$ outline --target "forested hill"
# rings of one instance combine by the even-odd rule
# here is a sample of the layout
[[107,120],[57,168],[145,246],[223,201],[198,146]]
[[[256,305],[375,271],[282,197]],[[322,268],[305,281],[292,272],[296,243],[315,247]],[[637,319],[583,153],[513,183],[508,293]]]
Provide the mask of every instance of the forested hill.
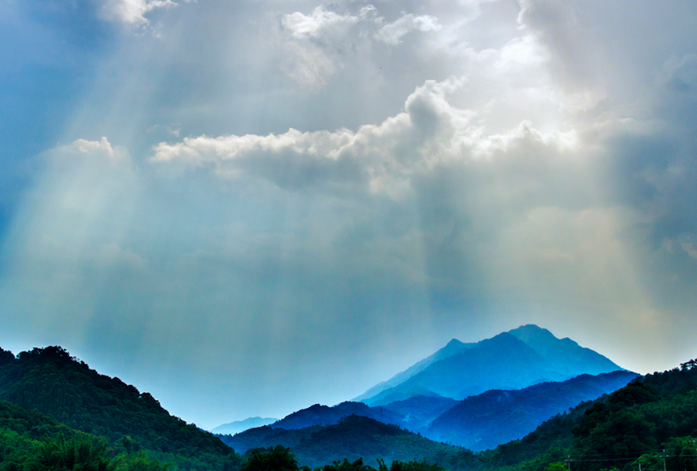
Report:
[[333,425],[338,423],[342,418],[354,415],[371,418],[386,424],[402,425],[403,415],[382,407],[376,407],[372,408],[363,403],[347,401],[332,407],[316,404],[308,408],[297,411],[274,423],[269,425],[271,428],[299,429],[319,425]]
[[180,469],[212,470],[238,467],[241,457],[213,435],[169,414],[151,395],[121,381],[98,373],[60,347],[48,347],[20,353],[16,358],[12,353],[0,349],[0,398],[29,410],[36,410],[53,417],[62,424],[77,430],[106,438],[111,445],[125,437],[154,456],[176,463]]
[[552,462],[559,462],[559,470],[571,466],[572,471],[599,471],[605,469],[632,471],[639,469],[655,471],[663,469],[663,449],[666,453],[666,470],[671,471],[697,471],[697,368],[693,359],[675,369],[638,378],[622,388],[593,402],[582,403],[567,414],[556,416],[522,439],[507,443],[492,450],[461,459],[459,468],[471,471],[500,469],[505,470],[544,471]]
[[463,446],[475,451],[485,450],[524,436],[534,430],[541,423],[559,413],[564,412],[584,401],[592,400],[623,387],[639,375],[624,370],[595,376],[589,375],[581,375],[567,381],[542,383],[519,390],[492,390],[482,394],[465,399],[434,420],[422,434],[431,439]]
[[352,415],[342,419],[336,424],[323,426],[317,425],[300,429],[284,429],[267,426],[251,429],[234,436],[221,436],[222,440],[241,451],[256,448],[267,448],[280,445],[290,448],[298,459],[299,463],[313,468],[347,458],[352,461],[362,458],[365,464],[377,467],[379,458],[388,463],[395,461],[425,460],[430,463],[437,463],[447,466],[462,449],[432,441],[393,425],[385,424],[367,417]]
[[126,437],[109,446],[104,438],[78,431],[61,424],[53,418],[37,411],[28,411],[20,406],[6,401],[0,401],[0,471],[46,471],[50,470],[113,471],[167,471],[171,465],[152,458],[135,443]]

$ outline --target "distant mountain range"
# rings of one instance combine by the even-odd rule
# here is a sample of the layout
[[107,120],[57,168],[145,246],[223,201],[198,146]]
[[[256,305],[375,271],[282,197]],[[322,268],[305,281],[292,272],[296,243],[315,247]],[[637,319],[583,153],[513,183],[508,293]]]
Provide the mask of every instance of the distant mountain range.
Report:
[[[441,421],[492,422],[491,428],[509,429],[519,416],[533,410],[542,411],[553,406],[564,407],[563,400],[574,401],[584,396],[601,393],[602,387],[612,388],[634,378],[629,384],[593,401],[582,402],[567,413],[557,414],[520,439],[504,443],[491,452],[475,453],[463,448],[450,447],[365,417],[349,416],[332,425],[316,425],[299,429],[261,427],[223,440],[241,451],[278,444],[290,447],[301,463],[311,466],[347,457],[351,460],[363,457],[365,463],[373,465],[379,458],[407,460],[425,458],[428,463],[437,462],[452,470],[473,471],[504,471],[514,469],[541,470],[553,463],[570,458],[578,465],[585,464],[589,471],[599,471],[622,465],[637,458],[650,461],[657,469],[661,465],[661,455],[658,444],[666,444],[669,469],[689,469],[693,462],[694,437],[697,433],[697,368],[694,360],[670,371],[642,377],[623,371],[593,376],[583,375],[561,383],[543,383],[518,391],[490,391],[460,402],[433,421],[431,427],[435,429]],[[448,403],[432,397],[421,397],[390,405],[406,411],[415,404],[447,407]],[[335,421],[338,408],[312,407],[315,420],[323,414]],[[299,411],[293,415],[295,420],[304,415],[311,416],[308,412]],[[341,410],[347,411],[355,406],[343,402]],[[629,450],[619,456],[616,450]]]
[[542,382],[563,381],[582,374],[596,375],[623,369],[604,356],[594,351],[580,346],[570,338],[558,339],[549,331],[534,325],[526,325],[476,343],[463,343],[454,339],[440,350],[390,379],[373,387],[355,399],[371,406],[381,406],[419,396],[439,396],[459,400],[494,389],[509,390],[521,389]]
[[295,412],[269,426],[251,429],[231,437],[220,437],[227,443],[242,452],[251,448],[281,445],[293,448],[302,442],[315,440],[315,433],[329,426],[340,424],[346,417],[358,416],[397,426],[432,440],[465,447],[475,451],[493,448],[500,444],[520,438],[531,432],[541,423],[557,414],[565,412],[582,402],[592,400],[621,388],[639,375],[634,373],[622,371],[597,375],[582,375],[563,382],[545,382],[519,390],[493,390],[459,401],[441,397],[418,396],[384,406],[370,407],[362,403],[345,402],[333,407],[317,405]]
[[[371,471],[357,460],[372,466],[398,461],[425,460],[425,463],[398,464],[397,469],[422,469],[437,471],[434,462],[456,471],[509,471],[513,468],[540,471],[553,463],[569,459],[589,471],[617,468],[636,469],[637,458],[648,464],[644,469],[659,468],[665,458],[669,469],[692,469],[697,422],[697,360],[691,360],[670,371],[633,379],[636,375],[625,370],[595,375],[583,374],[562,382],[545,382],[517,390],[492,390],[461,400],[437,396],[418,396],[376,407],[349,401],[333,407],[314,405],[271,424],[234,435],[215,436],[168,413],[153,396],[117,379],[101,375],[60,347],[49,347],[15,354],[0,350],[0,469],[54,469],[37,465],[58,455],[102,461],[115,469],[144,469],[162,471],[164,461],[181,471],[239,471],[247,458],[261,453],[249,449],[277,445],[289,446],[300,463],[314,468],[335,462],[334,469]],[[521,336],[533,345],[549,336],[526,326],[502,337],[506,343]],[[556,354],[568,369],[577,359],[565,357],[557,342],[547,342],[548,354]],[[437,442],[429,437],[482,450],[512,438],[519,438],[497,446],[495,450],[475,453],[465,448]],[[424,370],[453,356],[432,361]],[[337,462],[345,458],[356,463],[344,462],[339,469]],[[558,413],[535,428],[536,422]],[[246,453],[243,457],[224,444]],[[482,341],[468,349],[478,349]],[[567,405],[581,402],[570,410]]]
[[371,407],[359,402],[345,402],[332,407],[317,404],[305,409],[295,412],[276,422],[270,425],[271,428],[298,429],[319,425],[333,425],[339,423],[342,418],[354,415],[370,418],[388,424],[394,424],[401,425],[403,421],[403,416],[389,409],[381,407]]
[[[299,429],[316,425],[336,425],[341,418],[354,414],[390,424],[397,424],[413,432],[428,433],[427,428],[432,421],[464,399],[491,390],[520,390],[535,384],[546,382],[561,382],[583,374],[596,375],[623,369],[602,355],[581,346],[569,338],[559,339],[547,330],[534,325],[526,325],[476,343],[464,343],[454,339],[441,349],[390,379],[375,386],[353,400],[330,408],[318,404],[296,412],[279,421],[258,422],[258,418],[219,426],[213,432],[219,434],[235,434],[250,428],[268,424],[273,428]],[[592,399],[606,392],[611,392],[613,386],[602,386],[596,396],[586,394],[583,400]],[[544,414],[536,414],[537,424],[545,419]],[[566,401],[561,411],[576,404]],[[434,437],[441,433],[434,430]],[[530,429],[528,423],[523,429]]]
[[359,397],[363,402],[345,402],[333,407],[315,405],[293,413],[267,427],[257,428],[223,439],[238,450],[282,444],[295,450],[302,442],[305,446],[317,439],[317,434],[328,427],[341,425],[346,417],[357,416],[395,425],[429,439],[466,447],[473,450],[483,450],[525,436],[546,420],[584,401],[592,400],[621,388],[638,375],[626,371],[605,357],[566,338],[560,340],[547,330],[534,325],[526,325],[476,343],[463,343],[454,339],[443,348],[387,381],[380,383]]
[[271,424],[279,420],[275,418],[271,418],[251,417],[244,420],[231,422],[232,423],[223,424],[211,430],[212,433],[225,435],[228,434],[233,435],[242,432],[251,428],[258,427]]

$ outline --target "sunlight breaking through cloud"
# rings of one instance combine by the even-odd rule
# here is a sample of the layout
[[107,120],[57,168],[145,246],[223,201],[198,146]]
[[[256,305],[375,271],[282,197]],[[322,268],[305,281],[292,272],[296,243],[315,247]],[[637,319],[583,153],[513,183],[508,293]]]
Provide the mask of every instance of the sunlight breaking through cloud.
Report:
[[[42,16],[26,4],[13,4],[12,16],[22,27],[3,28],[18,49],[4,52],[8,62],[5,122],[8,152],[2,154],[8,196],[0,199],[2,342],[63,345],[76,355],[86,351],[104,371],[138,382],[179,415],[213,426],[222,414],[278,416],[313,402],[338,402],[354,396],[452,339],[478,340],[525,323],[536,323],[610,356],[616,363],[641,372],[673,366],[692,349],[697,275],[697,164],[695,158],[697,10],[687,3],[668,9],[649,2],[589,3],[548,0],[431,2],[256,2],[131,0],[60,6]],[[218,398],[232,393],[236,403],[220,405]],[[188,401],[195,383],[200,401]],[[152,26],[162,37],[142,33]]]

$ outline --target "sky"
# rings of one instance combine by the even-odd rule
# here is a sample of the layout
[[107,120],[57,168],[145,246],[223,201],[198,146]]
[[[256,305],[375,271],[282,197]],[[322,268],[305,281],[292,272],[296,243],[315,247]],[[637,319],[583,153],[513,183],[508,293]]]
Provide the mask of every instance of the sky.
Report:
[[58,344],[97,370],[151,392],[171,413],[205,428],[253,416],[280,417],[316,403],[332,405],[353,398],[445,345],[452,338],[471,343],[531,322],[602,353],[625,368],[642,373],[666,370],[697,356],[697,33],[697,3],[681,1],[605,0],[0,0],[0,309],[0,347],[14,352]]

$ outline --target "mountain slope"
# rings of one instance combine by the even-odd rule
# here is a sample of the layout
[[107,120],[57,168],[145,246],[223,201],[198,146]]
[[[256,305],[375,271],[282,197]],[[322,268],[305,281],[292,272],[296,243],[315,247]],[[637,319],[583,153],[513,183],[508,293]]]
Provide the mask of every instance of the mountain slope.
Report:
[[271,424],[279,420],[275,418],[271,418],[251,417],[244,420],[223,424],[212,429],[211,432],[215,434],[220,434],[224,435],[228,434],[233,435],[255,427],[259,427]]
[[377,459],[384,459],[388,464],[396,460],[400,461],[425,460],[429,462],[445,462],[447,458],[455,455],[460,449],[429,440],[395,426],[382,423],[373,419],[353,415],[342,419],[339,423],[327,426],[317,426],[291,430],[267,427],[252,429],[232,437],[228,436],[220,437],[224,442],[241,451],[253,448],[281,445],[291,448],[300,464],[313,468],[345,458],[352,461],[362,458],[365,464],[377,467]]
[[[380,387],[380,392],[371,396],[367,393],[360,396],[366,404],[373,406],[384,405],[419,395],[460,399],[492,389],[520,389],[543,381],[563,381],[582,374],[599,374],[623,369],[605,357],[589,349],[583,348],[569,338],[559,340],[547,330],[533,325],[527,325],[474,344],[463,344],[457,341],[451,342],[442,350],[390,380],[390,385],[402,378],[407,378],[389,388]],[[417,371],[407,377],[407,371]]]
[[464,400],[434,420],[423,434],[429,438],[462,446],[475,451],[492,448],[503,443],[520,438],[531,432],[544,421],[575,406],[584,401],[592,400],[622,387],[638,376],[633,373],[620,371],[596,376],[582,375],[566,381],[557,383],[550,382],[537,384],[521,390],[510,391],[492,390]]
[[374,386],[361,395],[353,399],[353,401],[361,401],[366,400],[386,390],[396,386],[423,370],[433,363],[447,358],[467,349],[471,348],[476,344],[470,343],[463,343],[453,338],[447,345],[428,357],[418,362],[410,367],[406,370],[399,373],[390,379]]
[[171,466],[152,459],[132,441],[126,438],[109,447],[103,438],[73,429],[61,424],[52,417],[36,411],[29,411],[15,404],[5,401],[0,401],[0,470],[6,471],[60,469],[93,470],[166,471]]
[[35,410],[50,415],[63,424],[77,430],[106,438],[111,445],[126,438],[157,456],[176,463],[179,469],[222,469],[227,465],[231,470],[239,466],[240,457],[213,435],[170,415],[149,393],[139,391],[134,386],[125,384],[119,379],[101,375],[60,347],[49,347],[42,349],[36,348],[28,352],[22,352],[16,357],[9,352],[0,350],[0,399],[16,404],[28,410]]
[[434,363],[397,386],[389,389],[366,401],[371,406],[384,405],[388,403],[413,397],[416,390],[422,395],[435,395],[460,399],[492,389],[520,389],[539,382],[563,380],[567,378],[551,369],[545,359],[523,342],[508,333],[502,333],[490,339],[481,341],[476,346]]
[[345,417],[355,415],[370,418],[388,424],[401,424],[402,420],[402,416],[394,411],[378,407],[372,408],[361,402],[353,402],[347,401],[332,407],[316,404],[308,408],[295,412],[276,422],[270,425],[272,428],[299,429],[319,425],[332,425],[336,424]]
[[257,448],[265,448],[279,445],[293,449],[303,440],[310,439],[313,434],[324,427],[319,425],[298,429],[271,428],[269,425],[250,429],[234,435],[217,435],[220,440],[237,451],[244,454],[249,450]]
[[384,409],[390,410],[402,416],[401,420],[402,426],[413,432],[420,432],[435,419],[456,405],[459,402],[450,398],[427,396],[415,396],[404,400],[390,403],[384,406]]
[[569,338],[558,339],[548,330],[531,324],[520,327],[507,332],[525,343],[546,359],[554,370],[570,377],[586,374],[595,375],[623,369],[606,357],[590,349],[582,347]]
[[460,468],[462,471],[501,470],[521,469],[529,471],[543,471],[550,463],[570,460],[572,469],[584,471],[599,471],[605,469],[637,470],[644,469],[696,470],[697,445],[692,437],[697,436],[697,370],[694,359],[675,369],[638,378],[614,392],[591,402],[582,403],[567,414],[558,415],[545,422],[524,438],[501,445],[496,448],[479,454],[465,466]]

